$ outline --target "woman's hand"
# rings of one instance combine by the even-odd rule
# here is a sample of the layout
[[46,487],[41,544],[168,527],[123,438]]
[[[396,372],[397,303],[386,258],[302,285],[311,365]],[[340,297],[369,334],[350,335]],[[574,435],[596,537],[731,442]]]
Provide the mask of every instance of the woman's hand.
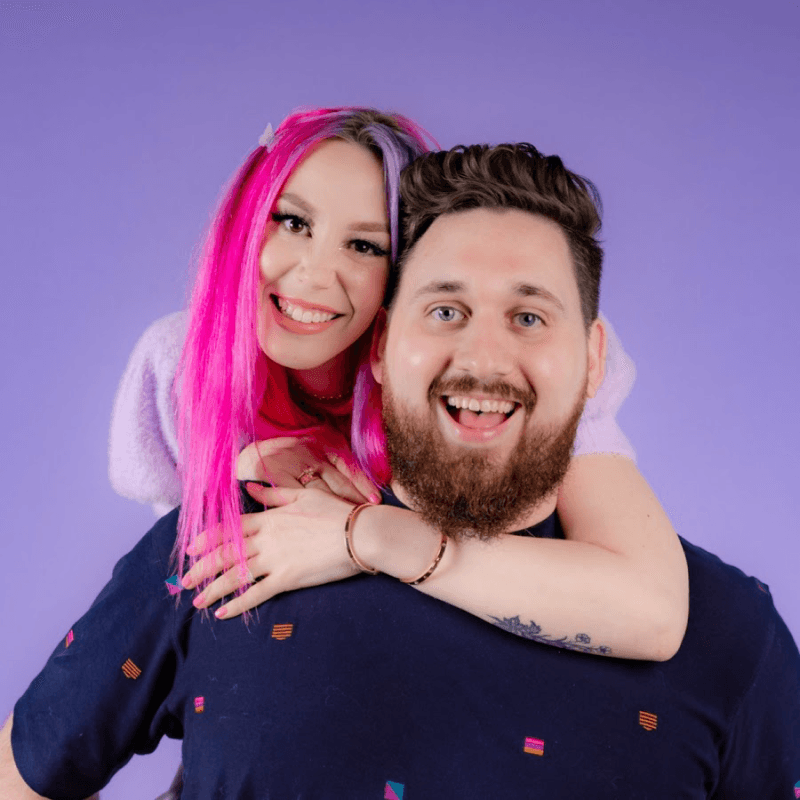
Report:
[[[279,593],[340,580],[358,573],[357,569],[347,554],[344,538],[345,522],[353,506],[324,489],[320,480],[305,489],[267,488],[251,483],[246,483],[246,489],[254,499],[273,508],[257,513],[242,516],[242,526],[245,538],[244,544],[249,574],[243,577],[233,552],[227,552],[220,546],[195,564],[184,578],[183,587],[190,588],[202,582],[202,578],[224,572],[192,601],[197,608],[205,608],[244,585],[252,583],[249,589],[214,612],[218,618],[231,618],[255,607]],[[209,531],[198,537],[189,549],[190,554],[202,552]]]
[[[343,436],[340,441],[332,441],[330,432],[326,444],[320,444],[309,438],[283,437],[252,443],[241,452],[237,464],[237,479],[242,480],[255,480],[267,482],[277,487],[296,488],[308,485],[312,488],[326,490],[354,503],[381,502],[377,487],[355,466],[348,465],[347,460],[342,454],[350,452]],[[301,482],[298,478],[311,476],[314,480]]]

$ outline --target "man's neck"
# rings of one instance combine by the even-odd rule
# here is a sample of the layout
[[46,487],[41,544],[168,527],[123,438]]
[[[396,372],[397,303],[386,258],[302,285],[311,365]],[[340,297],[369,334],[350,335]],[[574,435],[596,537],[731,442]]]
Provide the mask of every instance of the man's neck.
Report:
[[[557,502],[557,489],[551,495],[530,509],[507,530],[499,531],[498,534],[510,533],[532,527],[543,521],[555,511]],[[413,502],[404,488],[394,480],[389,486],[396,498],[411,510],[417,510]]]

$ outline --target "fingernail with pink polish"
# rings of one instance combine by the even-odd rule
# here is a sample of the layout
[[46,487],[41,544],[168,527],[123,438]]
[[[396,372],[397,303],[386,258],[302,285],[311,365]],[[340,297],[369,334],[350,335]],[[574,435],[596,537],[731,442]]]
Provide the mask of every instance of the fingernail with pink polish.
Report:
[[381,497],[377,494],[373,493],[373,494],[369,496],[369,501],[374,504],[376,504],[380,503]]
[[195,607],[200,607],[204,602],[205,598],[203,593],[202,593],[197,596],[196,596],[192,602]]
[[227,614],[227,608],[223,608],[218,609],[215,613],[215,616],[220,619],[224,618]]

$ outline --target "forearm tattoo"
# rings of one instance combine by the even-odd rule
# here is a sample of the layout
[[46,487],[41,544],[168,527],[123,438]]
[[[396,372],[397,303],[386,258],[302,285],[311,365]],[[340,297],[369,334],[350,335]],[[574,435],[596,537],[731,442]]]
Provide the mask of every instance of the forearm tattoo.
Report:
[[578,633],[571,639],[566,636],[556,639],[547,634],[543,634],[541,627],[533,622],[522,623],[518,615],[511,618],[499,618],[491,616],[489,618],[494,624],[504,630],[520,637],[548,645],[590,654],[611,655],[612,651],[610,647],[604,645],[596,646],[592,645],[590,635],[583,633]]

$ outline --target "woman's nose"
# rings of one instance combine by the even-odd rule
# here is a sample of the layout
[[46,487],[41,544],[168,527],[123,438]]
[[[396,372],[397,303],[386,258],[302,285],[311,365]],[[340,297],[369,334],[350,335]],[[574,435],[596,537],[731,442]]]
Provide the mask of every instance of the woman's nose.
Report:
[[297,267],[298,277],[302,282],[306,282],[316,288],[328,288],[334,283],[336,275],[335,257],[319,248],[310,247],[304,254]]

